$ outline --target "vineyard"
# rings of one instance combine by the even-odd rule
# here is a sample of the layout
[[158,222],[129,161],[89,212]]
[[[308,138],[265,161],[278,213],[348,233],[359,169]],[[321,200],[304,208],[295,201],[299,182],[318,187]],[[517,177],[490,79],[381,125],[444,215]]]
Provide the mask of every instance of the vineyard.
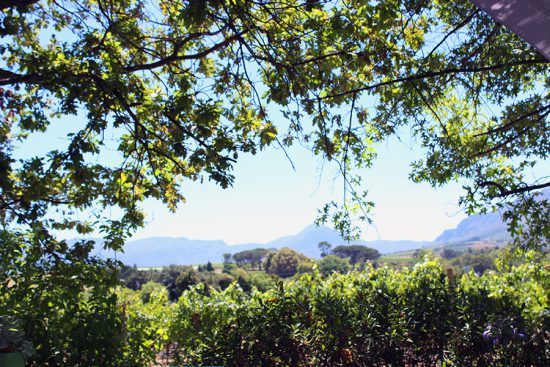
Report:
[[[26,367],[112,367],[219,366],[231,367],[446,366],[550,366],[550,270],[547,258],[550,239],[550,183],[548,174],[550,105],[550,59],[471,1],[413,0],[188,0],[1,0],[0,9],[0,367],[13,357]],[[375,213],[389,213],[387,233],[396,238],[404,226],[417,238],[431,238],[439,223],[434,205],[456,213],[497,215],[505,227],[503,238],[488,230],[486,239],[500,241],[521,256],[496,261],[498,249],[440,249],[441,262],[419,250],[384,260],[379,252],[352,242],[373,226],[379,236]],[[269,237],[276,231],[311,222],[316,207],[316,224],[328,225],[340,233],[334,249],[319,235],[321,259],[283,246],[307,245],[300,240],[254,249],[248,245],[234,253],[217,241],[209,241],[219,254],[193,261],[189,247],[172,246],[180,261],[164,253],[163,269],[156,273],[136,266],[150,266],[150,249],[162,251],[155,239],[136,262],[125,262],[116,256],[150,228],[160,236],[181,235],[198,230],[211,239],[226,229],[236,235]],[[401,183],[405,180],[451,190],[441,196],[428,188],[420,196]],[[223,199],[209,189],[230,189],[237,181],[244,184]],[[477,230],[465,234],[458,242],[483,240]],[[289,180],[287,159],[297,175]],[[223,270],[213,265],[224,255]],[[475,228],[495,229],[484,221]],[[202,244],[193,251],[205,255]],[[458,240],[434,241],[448,245]]]
[[478,276],[472,272],[457,279],[443,270],[437,261],[427,259],[412,269],[396,270],[385,267],[323,277],[318,273],[305,274],[296,281],[276,283],[268,292],[245,292],[235,283],[221,292],[199,285],[185,292],[176,303],[169,303],[165,289],[159,288],[144,298],[142,293],[125,289],[120,291],[118,302],[123,312],[126,359],[145,366],[160,360],[179,365],[269,366],[506,366],[544,366],[550,363],[548,292],[550,288],[550,272],[547,267],[527,263]]
[[[241,268],[232,269],[231,275],[241,274],[223,287],[218,286],[231,276],[208,271],[194,274],[188,268],[177,277],[176,286],[188,285],[178,294],[170,284],[149,281],[135,290],[123,286],[117,263],[87,257],[92,245],[89,241],[70,248],[70,257],[50,262],[35,261],[42,254],[30,245],[20,242],[26,257],[15,260],[7,247],[0,247],[0,263],[6,282],[0,282],[0,314],[9,316],[0,319],[0,329],[17,330],[17,338],[12,338],[12,346],[29,356],[26,367],[99,367],[224,366],[228,367],[285,366],[545,366],[550,365],[550,313],[549,309],[550,269],[544,253],[503,251],[496,260],[494,269],[478,273],[472,270],[460,274],[441,259],[428,254],[408,268],[375,261],[364,262],[360,267],[329,273],[321,271],[324,260],[317,261],[309,271],[285,279],[250,270],[248,280],[244,281],[245,271]],[[2,242],[24,239],[4,236]],[[172,279],[173,266],[163,270]],[[200,282],[192,284],[188,281],[196,278]],[[473,253],[477,258],[485,253]],[[333,262],[332,255],[324,257]]]

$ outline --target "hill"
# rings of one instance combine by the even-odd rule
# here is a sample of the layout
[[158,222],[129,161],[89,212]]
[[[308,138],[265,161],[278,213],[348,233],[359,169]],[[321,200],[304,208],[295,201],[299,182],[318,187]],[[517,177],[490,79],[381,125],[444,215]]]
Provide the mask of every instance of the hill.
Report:
[[[320,253],[317,246],[319,242],[326,241],[335,246],[347,243],[337,232],[329,228],[310,225],[298,233],[282,237],[267,243],[250,243],[235,245],[229,245],[221,240],[195,240],[182,237],[175,238],[163,237],[155,237],[129,241],[124,247],[124,253],[115,253],[97,250],[102,257],[115,256],[124,263],[144,267],[150,267],[174,264],[184,265],[203,264],[209,261],[215,263],[221,262],[225,253],[233,253],[256,248],[276,248],[289,247],[312,258],[320,258]],[[430,247],[444,245],[455,245],[474,242],[498,244],[506,243],[510,238],[499,212],[480,215],[473,215],[461,221],[456,228],[446,230],[433,241],[389,241],[385,240],[373,241],[355,241],[351,243],[372,247],[385,254],[408,251],[424,247]],[[550,190],[543,190],[540,199],[545,200],[550,200]]]
[[473,215],[461,221],[456,228],[446,230],[434,240],[435,244],[453,243],[473,241],[485,241],[490,240],[494,241],[505,242],[511,239],[509,233],[507,232],[506,225],[502,219],[501,214],[497,212],[498,213],[489,213],[481,215]]
[[[223,241],[219,240],[210,241],[206,240],[194,240],[182,237],[175,238],[163,237],[155,237],[129,241],[124,247],[124,252],[117,252],[116,258],[126,264],[131,265],[135,264],[141,267],[147,267],[162,266],[172,264],[186,265],[197,264],[203,264],[209,261],[216,263],[222,261],[224,252],[233,254],[237,252],[257,248],[276,248],[289,247],[312,258],[320,258],[320,253],[317,246],[320,241],[327,241],[335,246],[346,243],[337,232],[329,228],[310,225],[298,233],[293,235],[283,237],[267,243],[250,243],[235,245],[229,245]],[[404,251],[429,246],[433,243],[426,241],[354,241],[353,244],[359,244],[375,248],[384,254],[397,251]],[[108,256],[113,257],[115,254],[109,251],[102,250],[97,253],[104,257]]]
[[[473,215],[461,221],[456,228],[446,230],[434,240],[434,244],[447,244],[463,242],[482,241],[494,241],[503,243],[508,241],[512,238],[507,231],[507,227],[500,212],[477,215]],[[537,200],[545,200],[550,201],[550,189],[541,190]]]

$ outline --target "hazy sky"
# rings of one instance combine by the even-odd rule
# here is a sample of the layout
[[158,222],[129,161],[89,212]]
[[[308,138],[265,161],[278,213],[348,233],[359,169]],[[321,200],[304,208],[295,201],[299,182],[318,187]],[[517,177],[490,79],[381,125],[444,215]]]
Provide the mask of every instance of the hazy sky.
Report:
[[[231,244],[250,242],[266,242],[282,236],[296,233],[314,222],[317,210],[330,200],[342,198],[342,183],[340,178],[335,179],[335,170],[328,165],[323,166],[321,161],[304,148],[297,146],[288,151],[295,166],[295,172],[281,149],[270,148],[253,156],[242,156],[235,168],[236,179],[234,187],[224,190],[207,181],[202,184],[188,181],[183,188],[187,203],[181,204],[177,213],[171,213],[160,203],[153,200],[147,201],[143,206],[147,214],[147,225],[136,233],[134,238],[157,236],[182,236],[194,239],[221,239]],[[435,189],[426,184],[414,184],[408,180],[409,162],[420,155],[418,149],[409,149],[410,141],[392,140],[378,147],[379,156],[373,167],[362,172],[371,200],[377,204],[374,213],[374,226],[365,227],[363,238],[395,240],[399,239],[422,240],[432,240],[445,229],[455,227],[465,216],[457,205],[461,187],[455,184]],[[49,150],[67,145],[66,133],[77,130],[84,117],[78,116],[65,118],[53,124],[47,133],[33,135],[16,153],[20,158],[43,154]],[[65,235],[73,238],[74,233]]]
[[[146,203],[145,207],[149,214],[147,226],[136,234],[135,238],[154,236],[183,236],[195,239],[222,239],[231,244],[247,242],[266,242],[285,235],[294,234],[313,222],[318,208],[330,200],[342,198],[342,179],[335,179],[334,170],[326,166],[322,169],[321,161],[304,148],[297,147],[288,151],[297,170],[294,171],[282,151],[273,148],[240,161],[235,170],[236,180],[233,188],[224,190],[210,183],[189,183],[186,189],[187,203],[180,206],[177,214],[171,214],[158,203],[151,201]],[[454,184],[435,190],[426,184],[414,184],[408,180],[409,161],[420,153],[408,148],[404,143],[393,141],[380,147],[380,157],[372,168],[363,172],[371,200],[375,201],[374,226],[367,227],[363,237],[367,239],[395,239],[432,240],[445,229],[453,227],[465,216],[457,205],[460,187]]]
[[[154,200],[145,201],[143,207],[147,213],[147,225],[136,233],[134,238],[157,236],[182,236],[194,239],[221,239],[231,244],[250,242],[267,242],[281,236],[294,234],[313,223],[317,210],[330,200],[342,198],[342,180],[335,177],[334,167],[323,166],[321,161],[304,148],[297,146],[288,151],[296,169],[294,170],[282,151],[273,147],[259,153],[255,156],[242,156],[235,168],[236,179],[233,187],[225,190],[207,181],[202,184],[195,182],[186,182],[183,189],[187,202],[180,205],[177,213],[171,213],[160,203]],[[421,240],[432,240],[445,229],[455,227],[465,216],[457,204],[461,186],[455,184],[435,189],[426,184],[414,184],[408,180],[409,162],[420,155],[418,149],[409,148],[410,141],[401,142],[395,139],[378,147],[379,156],[373,167],[362,172],[371,200],[375,202],[374,225],[366,227],[362,238],[394,240],[400,239]],[[66,133],[76,130],[82,117],[67,117],[56,123],[44,134],[36,134],[20,148],[16,154],[22,157],[44,154],[48,150],[66,145]]]

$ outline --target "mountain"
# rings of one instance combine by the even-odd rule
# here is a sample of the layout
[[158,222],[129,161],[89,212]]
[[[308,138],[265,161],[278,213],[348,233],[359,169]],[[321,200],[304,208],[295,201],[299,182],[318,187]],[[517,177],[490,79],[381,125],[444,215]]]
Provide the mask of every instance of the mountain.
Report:
[[[506,224],[503,220],[500,212],[477,215],[470,216],[460,222],[456,228],[446,230],[434,240],[434,244],[446,244],[471,241],[500,241],[504,242],[509,241],[511,237],[507,230]],[[550,201],[550,190],[546,189],[539,192],[537,196],[537,200],[545,200]]]
[[194,240],[181,237],[176,238],[166,237],[153,237],[130,241],[124,245],[124,252],[118,252],[115,254],[111,251],[99,250],[99,255],[103,257],[114,257],[126,264],[131,265],[136,265],[142,267],[152,267],[163,266],[173,264],[181,265],[204,264],[210,261],[216,263],[222,261],[224,253],[234,253],[259,247],[265,247],[255,243],[231,246],[220,240]]
[[[276,248],[289,247],[310,257],[315,258],[320,258],[320,252],[318,248],[318,242],[325,241],[335,246],[346,244],[346,241],[340,236],[338,232],[327,227],[318,227],[314,225],[310,225],[300,232],[294,235],[282,237],[266,244],[268,248]],[[410,241],[406,240],[398,241],[367,241],[360,240],[349,243],[354,244],[362,245],[377,249],[383,254],[399,251],[403,251],[425,247],[432,245],[432,243],[427,241]]]
[[[105,257],[114,257],[129,265],[135,265],[143,267],[163,266],[173,264],[185,265],[196,264],[204,264],[209,261],[216,263],[222,262],[224,253],[233,253],[256,248],[276,248],[289,247],[312,258],[320,258],[320,252],[317,246],[319,242],[326,241],[335,246],[347,243],[336,231],[329,228],[311,225],[296,234],[279,238],[267,243],[249,243],[237,245],[230,245],[220,240],[194,240],[182,237],[175,238],[163,237],[156,237],[130,241],[124,246],[124,252],[115,253],[103,250],[96,250],[99,255]],[[412,250],[424,247],[472,241],[506,241],[510,239],[500,213],[490,213],[486,214],[470,216],[460,222],[456,228],[446,230],[432,242],[426,241],[353,241],[352,244],[357,244],[375,248],[383,254]],[[550,201],[550,190],[544,190],[539,197]]]
[[434,244],[444,244],[471,241],[493,240],[500,241],[506,241],[512,239],[507,231],[506,225],[502,219],[500,213],[488,213],[486,214],[469,216],[460,222],[456,228],[446,230],[434,240]]
[[[184,265],[203,264],[209,261],[217,263],[222,261],[224,253],[233,253],[256,248],[276,248],[289,247],[312,258],[320,258],[320,252],[317,246],[320,241],[327,241],[335,246],[347,243],[336,231],[326,227],[318,227],[311,225],[295,235],[286,236],[267,243],[249,243],[237,245],[229,245],[220,240],[209,241],[205,240],[194,240],[181,237],[176,238],[162,237],[155,237],[129,241],[124,247],[124,252],[119,252],[115,254],[111,251],[97,250],[97,254],[103,257],[114,257],[126,264],[131,265],[135,264],[141,267],[153,267],[174,264]],[[353,244],[359,244],[375,248],[383,254],[399,251],[404,251],[432,245],[432,242],[400,241],[354,241]]]

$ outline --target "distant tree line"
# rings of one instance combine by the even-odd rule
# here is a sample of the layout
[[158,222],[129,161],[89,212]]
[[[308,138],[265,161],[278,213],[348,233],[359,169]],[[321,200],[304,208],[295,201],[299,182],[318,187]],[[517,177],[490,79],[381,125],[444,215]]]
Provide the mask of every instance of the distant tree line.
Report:
[[270,250],[263,248],[257,248],[255,249],[238,252],[232,255],[227,253],[223,255],[224,259],[224,264],[227,264],[233,262],[238,266],[244,268],[255,268],[258,270],[262,270],[262,264]]
[[[221,273],[217,273],[211,261],[204,265],[198,265],[196,269],[191,266],[174,265],[166,266],[161,269],[141,270],[134,266],[125,266],[119,271],[119,276],[125,286],[134,290],[139,290],[148,283],[154,282],[167,288],[169,300],[176,301],[184,291],[199,283],[203,283],[216,289],[222,290],[226,288],[233,282],[237,282],[243,290],[248,291],[254,287],[264,290],[277,278],[289,278],[296,275],[312,271],[316,262],[302,254],[286,247],[279,250],[260,248],[238,252],[234,254],[223,254],[223,267]],[[379,259],[380,253],[376,250],[365,246],[355,245],[342,245],[334,248],[327,242],[320,242],[319,246],[323,258],[317,262],[318,270],[325,275],[329,275],[335,272],[344,273],[364,262]]]
[[483,274],[486,271],[496,269],[495,261],[502,249],[498,247],[475,248],[469,247],[466,248],[458,246],[447,246],[440,249],[436,249],[424,248],[415,250],[412,255],[415,262],[422,262],[427,257],[432,259],[439,256],[443,265],[454,270],[455,274],[460,274],[472,271],[479,275]]
[[376,249],[361,245],[342,245],[332,248],[331,244],[325,241],[321,241],[318,245],[322,257],[333,255],[343,259],[348,259],[353,268],[358,263],[375,260],[379,259],[381,256],[380,252]]

